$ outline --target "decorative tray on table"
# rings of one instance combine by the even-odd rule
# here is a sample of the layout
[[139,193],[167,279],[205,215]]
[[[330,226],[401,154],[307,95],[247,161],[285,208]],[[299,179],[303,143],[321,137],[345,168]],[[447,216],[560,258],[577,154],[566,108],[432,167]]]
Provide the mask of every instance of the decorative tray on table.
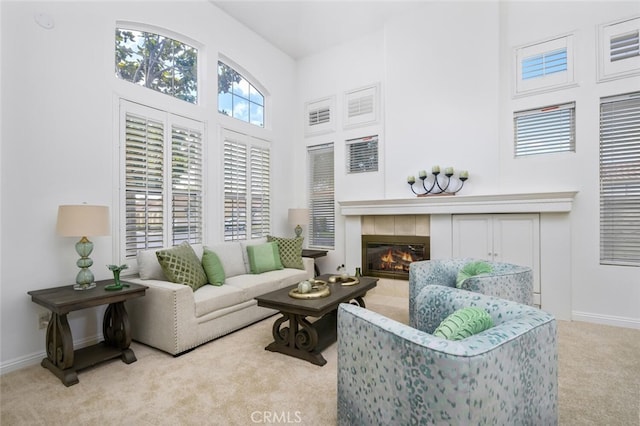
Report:
[[358,284],[360,282],[358,278],[359,277],[350,276],[346,277],[339,275],[330,276],[328,280],[330,284],[339,283],[344,286],[349,286]]
[[329,296],[331,292],[329,287],[325,281],[311,279],[307,281],[311,284],[311,289],[307,292],[301,292],[300,287],[296,287],[289,291],[289,296],[294,298],[301,299],[316,299],[325,297]]

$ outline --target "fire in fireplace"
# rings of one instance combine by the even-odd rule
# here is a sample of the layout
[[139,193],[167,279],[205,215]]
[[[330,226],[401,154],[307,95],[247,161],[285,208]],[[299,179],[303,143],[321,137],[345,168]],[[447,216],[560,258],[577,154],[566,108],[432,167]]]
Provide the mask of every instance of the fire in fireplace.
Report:
[[425,236],[404,236],[372,235],[362,235],[362,253],[363,275],[372,276],[383,278],[402,279],[408,280],[409,270],[409,266],[412,262],[430,259],[430,238]]

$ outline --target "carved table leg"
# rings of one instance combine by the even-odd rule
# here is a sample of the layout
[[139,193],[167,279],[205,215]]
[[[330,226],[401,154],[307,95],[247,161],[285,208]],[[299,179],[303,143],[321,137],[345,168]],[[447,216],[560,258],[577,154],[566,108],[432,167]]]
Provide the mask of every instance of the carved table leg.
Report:
[[47,327],[46,338],[46,349],[47,357],[41,363],[42,366],[48,369],[58,377],[66,386],[70,386],[79,382],[76,371],[73,367],[74,361],[73,339],[67,318],[67,314],[60,315],[56,313],[52,313],[51,319]]
[[122,350],[122,361],[129,364],[137,360],[133,352],[129,347],[131,343],[131,337],[130,326],[128,316],[123,302],[109,304],[105,312],[103,322],[103,334],[106,344]]
[[[276,320],[271,331],[275,340],[264,349],[285,354],[299,358],[321,366],[327,363],[317,348],[319,337],[316,328],[303,316],[283,312],[281,317]],[[288,327],[281,326],[288,321]]]

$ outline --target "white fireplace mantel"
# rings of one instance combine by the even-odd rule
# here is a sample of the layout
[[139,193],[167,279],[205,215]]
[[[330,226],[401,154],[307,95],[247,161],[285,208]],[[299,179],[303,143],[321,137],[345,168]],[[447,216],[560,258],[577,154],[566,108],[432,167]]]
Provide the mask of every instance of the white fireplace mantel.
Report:
[[390,199],[347,201],[339,201],[341,214],[347,216],[384,215],[421,214],[449,214],[484,213],[569,212],[572,208],[572,204],[577,191],[560,192],[474,195],[438,196],[417,197],[401,199]]
[[542,309],[552,313],[559,319],[571,320],[571,231],[570,214],[577,191],[557,192],[440,196],[414,197],[415,198],[347,201],[340,201],[340,213],[345,216],[345,262],[349,270],[361,265],[362,257],[361,246],[362,224],[362,216],[395,215],[430,215],[430,224],[431,259],[452,257],[452,215],[461,214],[540,213],[540,246],[545,248],[540,251],[541,297]]

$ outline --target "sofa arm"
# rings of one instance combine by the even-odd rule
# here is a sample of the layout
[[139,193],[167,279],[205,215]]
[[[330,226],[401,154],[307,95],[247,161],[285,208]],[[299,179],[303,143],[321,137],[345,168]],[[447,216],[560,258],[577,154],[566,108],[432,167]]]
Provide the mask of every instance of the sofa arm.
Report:
[[137,278],[126,278],[125,281],[146,285],[148,288],[144,297],[130,300],[126,302],[129,315],[132,334],[134,340],[147,344],[175,355],[186,350],[179,339],[184,341],[184,335],[196,334],[195,319],[195,304],[193,292],[189,286],[158,280],[144,280]]

